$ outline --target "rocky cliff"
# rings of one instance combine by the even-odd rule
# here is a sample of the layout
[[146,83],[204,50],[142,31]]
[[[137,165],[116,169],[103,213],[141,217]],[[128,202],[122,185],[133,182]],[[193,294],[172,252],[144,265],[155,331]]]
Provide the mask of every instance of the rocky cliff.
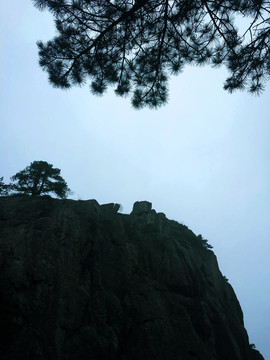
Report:
[[120,207],[116,204],[99,205],[95,200],[83,201],[59,200],[46,197],[32,198],[1,197],[0,202],[0,306],[1,332],[0,359],[5,360],[150,360],[262,360],[260,353],[250,347],[243,321],[243,315],[234,291],[219,270],[216,257],[194,233],[185,226],[167,219],[164,214],[155,212],[148,202],[135,203],[132,213],[128,215],[116,213]]

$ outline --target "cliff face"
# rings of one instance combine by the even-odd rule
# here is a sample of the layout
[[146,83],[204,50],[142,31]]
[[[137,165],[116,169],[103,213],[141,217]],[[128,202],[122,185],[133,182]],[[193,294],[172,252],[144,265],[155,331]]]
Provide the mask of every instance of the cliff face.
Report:
[[167,219],[163,213],[157,214],[148,202],[136,203],[131,215],[117,214],[119,206],[112,204],[100,206],[95,200],[83,201],[61,200],[41,198],[0,198],[0,305],[1,333],[0,358],[4,360],[97,360],[101,359],[116,360],[181,360],[262,360],[260,353],[249,346],[247,333],[244,328],[242,311],[232,288],[220,273],[214,253],[202,246],[201,242],[187,227]]

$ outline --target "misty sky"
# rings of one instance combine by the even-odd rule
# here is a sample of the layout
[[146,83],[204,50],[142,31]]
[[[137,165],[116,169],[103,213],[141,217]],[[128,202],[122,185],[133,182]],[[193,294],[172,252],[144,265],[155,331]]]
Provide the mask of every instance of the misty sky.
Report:
[[36,41],[50,39],[54,34],[54,27],[51,15],[34,8],[30,0],[16,0],[0,2],[1,81],[0,174],[7,183],[10,177],[35,160],[44,160],[61,169],[61,173],[74,193],[70,198],[86,200],[95,198],[99,203],[117,202],[122,204],[124,213],[129,213],[136,200],[147,200],[153,202],[153,208],[166,214],[168,218],[183,222],[197,235],[201,233],[213,246],[222,272],[233,286],[244,313],[244,320],[250,339],[266,359],[270,360],[270,259],[270,85],[259,98],[240,91],[231,95],[223,90],[222,85],[226,78],[226,70],[207,67],[187,67],[179,76],[171,78],[169,86],[170,96],[168,104],[157,110],[144,109],[139,111],[132,109],[129,98],[118,98],[111,89],[102,97],[91,96],[88,86],[64,91],[51,87],[47,80],[47,74],[39,68]]

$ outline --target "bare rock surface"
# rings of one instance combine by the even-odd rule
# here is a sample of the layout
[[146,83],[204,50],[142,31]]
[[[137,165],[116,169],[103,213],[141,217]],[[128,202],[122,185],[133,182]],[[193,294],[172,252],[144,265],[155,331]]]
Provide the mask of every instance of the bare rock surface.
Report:
[[0,203],[0,322],[1,332],[0,359],[5,360],[147,360],[263,360],[258,351],[251,348],[243,322],[243,315],[238,301],[232,288],[220,272],[214,253],[205,247],[194,233],[185,226],[166,218],[164,214],[155,212],[150,202],[136,203],[130,215],[118,214],[119,204],[99,205],[95,200],[79,201],[44,198],[22,198],[2,197]]

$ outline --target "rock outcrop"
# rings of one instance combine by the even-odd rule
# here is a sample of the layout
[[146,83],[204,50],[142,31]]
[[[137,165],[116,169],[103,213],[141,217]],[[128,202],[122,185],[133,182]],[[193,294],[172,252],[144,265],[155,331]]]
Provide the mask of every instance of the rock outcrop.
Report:
[[185,226],[166,218],[164,214],[155,212],[148,202],[136,203],[130,215],[118,214],[119,204],[100,205],[94,200],[84,201],[62,200],[46,198],[22,198],[2,197],[0,201],[0,320],[1,332],[0,359],[5,360],[152,360],[262,360],[260,353],[251,347],[243,323],[242,311],[232,288],[220,272],[214,253],[203,246],[199,238]]

